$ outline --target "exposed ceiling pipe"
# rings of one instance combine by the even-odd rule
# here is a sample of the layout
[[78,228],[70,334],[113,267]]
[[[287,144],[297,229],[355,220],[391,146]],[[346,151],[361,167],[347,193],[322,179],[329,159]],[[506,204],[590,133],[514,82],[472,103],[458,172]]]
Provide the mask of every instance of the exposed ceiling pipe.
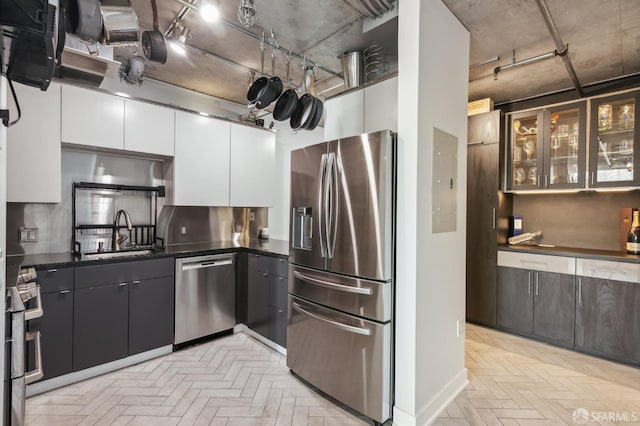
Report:
[[378,13],[377,13],[375,9],[371,6],[367,0],[359,0],[362,6],[368,11],[371,18],[378,18],[382,15]]
[[474,69],[500,60],[500,58],[499,56],[495,56],[497,57],[490,58],[475,64],[469,66],[469,70]]
[[515,49],[513,52],[512,63],[500,66],[499,66],[494,69],[494,79],[497,79],[498,73],[501,71],[512,68],[537,62],[543,60],[552,58],[558,56],[559,52],[556,50],[542,54],[519,61],[515,61]]
[[566,69],[580,97],[584,97],[585,95],[576,73],[568,55],[568,47],[564,44],[545,0],[536,0],[548,28],[555,43],[558,54],[562,59]]

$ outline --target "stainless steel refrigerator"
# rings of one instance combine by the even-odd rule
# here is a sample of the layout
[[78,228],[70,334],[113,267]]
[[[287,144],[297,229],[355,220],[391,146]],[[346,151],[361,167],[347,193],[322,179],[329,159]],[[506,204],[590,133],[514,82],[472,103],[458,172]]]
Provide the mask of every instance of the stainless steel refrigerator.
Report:
[[291,213],[287,353],[287,365],[295,374],[335,399],[378,422],[383,422],[390,418],[393,394],[393,288],[395,241],[395,134],[390,131],[382,131],[318,144],[291,152]]

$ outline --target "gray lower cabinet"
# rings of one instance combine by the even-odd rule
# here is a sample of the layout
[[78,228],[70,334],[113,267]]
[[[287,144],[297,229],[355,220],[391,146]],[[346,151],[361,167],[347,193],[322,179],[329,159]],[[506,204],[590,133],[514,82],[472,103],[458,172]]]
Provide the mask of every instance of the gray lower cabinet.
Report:
[[73,352],[73,370],[77,371],[126,357],[128,353],[128,283],[120,283],[76,290],[74,299]]
[[575,276],[573,275],[531,270],[500,266],[498,271],[497,320],[499,327],[537,336],[569,346],[573,345],[574,339],[575,287]]
[[578,277],[578,282],[576,312],[576,326],[575,347],[621,361],[640,364],[640,284],[590,277]]
[[[44,374],[43,380],[49,379],[72,372],[72,348],[73,342],[72,338],[73,322],[73,268],[59,268],[61,269],[37,270],[38,282],[41,292],[41,301],[43,309],[43,316],[26,322],[29,330],[38,330],[41,334],[42,365]],[[30,344],[28,355],[28,370],[33,370],[35,366],[35,358],[33,348]]]
[[283,347],[286,347],[287,321],[288,263],[286,259],[252,253],[248,254],[247,313],[247,326],[259,334]]
[[128,345],[128,354],[131,355],[143,352],[173,343],[174,317],[174,282],[173,277],[164,277],[146,280],[133,281],[129,288],[129,322]]

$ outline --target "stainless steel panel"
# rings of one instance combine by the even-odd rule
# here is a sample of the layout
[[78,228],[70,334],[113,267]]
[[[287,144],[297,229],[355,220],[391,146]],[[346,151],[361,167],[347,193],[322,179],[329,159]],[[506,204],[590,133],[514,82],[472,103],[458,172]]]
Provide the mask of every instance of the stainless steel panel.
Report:
[[25,424],[26,393],[26,386],[24,376],[18,378],[12,379],[11,384],[11,425],[16,425],[20,426]]
[[236,324],[235,305],[235,295],[236,291],[235,280],[234,254],[223,254],[221,255],[201,256],[176,259],[175,336],[175,344],[181,343],[233,328]]
[[389,130],[329,142],[329,151],[334,157],[336,173],[329,179],[331,187],[329,198],[331,202],[328,210],[330,217],[329,230],[330,257],[327,262],[327,271],[379,280],[389,280],[393,277],[392,264],[394,246],[393,242],[394,180],[395,143],[393,135]]
[[326,159],[326,153],[327,145],[323,143],[291,152],[291,201],[290,205],[291,225],[289,241],[293,242],[297,240],[294,232],[295,214],[296,208],[310,208],[311,218],[311,228],[310,249],[290,247],[290,261],[299,264],[324,269],[326,265],[325,258],[323,257],[324,247],[321,247],[321,233],[326,231],[322,229],[323,223],[321,216],[321,200],[323,188],[320,181],[321,173],[325,170],[320,166]]
[[390,321],[392,317],[392,283],[374,281],[334,274],[302,267],[290,264],[288,285],[290,293],[308,300],[355,315],[382,322]]
[[287,345],[287,366],[295,373],[335,399],[379,422],[385,422],[391,415],[391,323],[379,324],[341,313],[289,295],[289,310]]

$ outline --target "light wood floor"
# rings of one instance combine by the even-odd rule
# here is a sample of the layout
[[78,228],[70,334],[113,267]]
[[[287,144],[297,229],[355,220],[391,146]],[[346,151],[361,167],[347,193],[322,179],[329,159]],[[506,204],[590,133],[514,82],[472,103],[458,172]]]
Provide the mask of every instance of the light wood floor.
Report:
[[[284,357],[243,334],[236,334],[41,395],[27,400],[28,425],[116,424],[141,425],[363,425],[367,424],[321,397],[289,374]],[[574,425],[573,411],[582,407],[590,418],[587,424],[640,425],[640,370],[477,326],[468,324],[466,330],[466,363],[469,370],[470,385],[449,406],[435,424],[443,425]],[[594,416],[626,416],[630,420],[638,416],[637,421],[590,421]]]
[[[466,324],[466,365],[469,371],[469,385],[448,407],[435,424],[440,425],[550,425],[601,424],[640,425],[640,369],[622,365],[478,326]],[[574,422],[573,413],[587,415],[587,420],[577,417]]]

